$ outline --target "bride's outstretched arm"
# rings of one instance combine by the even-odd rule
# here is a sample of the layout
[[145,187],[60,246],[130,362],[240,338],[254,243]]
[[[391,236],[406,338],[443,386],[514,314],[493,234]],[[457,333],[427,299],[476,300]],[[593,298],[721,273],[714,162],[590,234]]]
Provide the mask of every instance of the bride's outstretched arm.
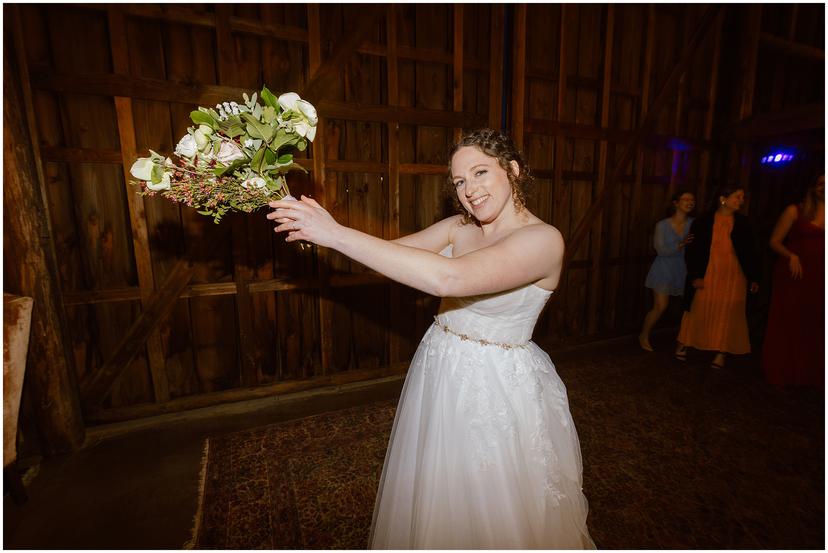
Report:
[[384,240],[338,224],[321,206],[312,199],[303,197],[301,202],[281,201],[271,202],[270,206],[280,210],[267,215],[271,219],[291,219],[275,228],[276,232],[288,232],[287,241],[304,240],[335,249],[354,260],[398,282],[436,296],[463,296],[499,292],[551,277],[557,280],[563,255],[563,241],[558,231],[547,225],[532,225],[519,230],[496,244],[457,258],[446,258],[434,252]]
[[442,251],[451,241],[453,230],[460,226],[462,218],[459,214],[437,222],[422,230],[399,238],[391,241],[394,243],[426,250],[437,253]]

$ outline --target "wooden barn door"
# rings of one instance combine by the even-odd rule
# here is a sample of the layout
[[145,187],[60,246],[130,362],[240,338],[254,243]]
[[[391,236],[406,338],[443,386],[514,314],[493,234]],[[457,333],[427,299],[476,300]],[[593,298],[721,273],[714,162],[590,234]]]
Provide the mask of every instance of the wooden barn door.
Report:
[[157,198],[141,198],[128,182],[131,163],[150,149],[169,154],[190,123],[188,113],[197,105],[209,106],[267,86],[276,92],[297,91],[315,104],[321,116],[317,137],[301,162],[310,174],[290,177],[292,194],[310,194],[320,199],[342,223],[389,238],[421,229],[449,213],[451,207],[443,191],[447,149],[462,130],[499,123],[502,92],[503,7],[494,5],[141,5],[23,5],[11,7],[20,23],[13,30],[24,55],[28,107],[34,117],[63,298],[86,424],[102,423],[402,373],[437,304],[433,298],[393,284],[334,252],[287,244],[275,236],[264,212],[249,216],[230,216],[218,226],[191,210]]

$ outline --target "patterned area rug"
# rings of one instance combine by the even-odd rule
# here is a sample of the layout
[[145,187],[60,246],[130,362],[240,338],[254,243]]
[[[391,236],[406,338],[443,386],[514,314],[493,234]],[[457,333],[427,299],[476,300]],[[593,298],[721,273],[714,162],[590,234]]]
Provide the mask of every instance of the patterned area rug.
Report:
[[[599,549],[823,549],[824,543],[824,395],[803,390],[780,391],[765,384],[748,357],[721,371],[710,369],[702,359],[681,365],[672,360],[669,352],[647,354],[624,350],[559,363],[557,368],[568,388],[570,404],[581,442],[584,465],[584,489],[590,508],[588,527]],[[385,402],[208,439],[202,500],[196,524],[195,548],[362,549],[366,548],[376,491],[396,406]]]
[[382,402],[368,406],[338,411],[208,439],[205,454],[202,494],[192,547],[202,549],[366,549],[375,497],[395,412],[396,402]]

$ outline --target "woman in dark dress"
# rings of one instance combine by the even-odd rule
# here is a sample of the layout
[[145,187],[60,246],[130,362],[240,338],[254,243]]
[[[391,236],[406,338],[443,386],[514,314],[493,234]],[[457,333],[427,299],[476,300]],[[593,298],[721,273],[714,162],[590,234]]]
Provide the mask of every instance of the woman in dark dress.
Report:
[[788,206],[779,218],[770,240],[770,246],[779,256],[774,269],[772,298],[762,357],[762,366],[768,383],[782,386],[811,386],[824,390],[824,298],[825,294],[824,263],[824,175],[810,187],[802,204]]

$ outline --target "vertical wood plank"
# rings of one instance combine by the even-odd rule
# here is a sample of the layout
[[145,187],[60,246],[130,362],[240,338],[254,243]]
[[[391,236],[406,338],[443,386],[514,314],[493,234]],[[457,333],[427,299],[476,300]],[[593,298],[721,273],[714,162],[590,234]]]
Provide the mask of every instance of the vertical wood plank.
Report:
[[[705,141],[711,141],[715,113],[715,109],[718,92],[718,78],[721,55],[721,47],[723,30],[724,12],[718,16],[715,26],[711,66],[711,74],[707,98],[708,105],[705,115],[703,137]],[[700,182],[697,191],[697,196],[699,205],[707,199],[709,192],[709,183],[712,153],[710,148],[704,148],[701,154],[701,169]]]
[[[569,212],[571,189],[570,185],[563,182],[563,171],[566,139],[563,133],[559,131],[555,137],[554,146],[553,177],[553,220],[568,242],[570,221]],[[563,122],[566,104],[567,76],[568,69],[566,61],[569,54],[566,43],[568,31],[567,16],[572,8],[565,4],[560,4],[560,17],[558,33],[559,37],[557,87],[556,93],[555,119],[559,124]],[[564,293],[569,279],[569,274],[562,274],[557,295],[558,301],[552,304],[555,309],[555,319],[554,324],[556,328],[568,328],[564,323],[566,315],[566,306],[569,302],[568,294]]]
[[493,4],[491,8],[490,23],[490,55],[489,86],[489,107],[488,120],[490,128],[500,129],[502,124],[502,103],[504,38],[503,34],[504,4]]
[[[741,100],[739,114],[740,120],[744,120],[752,114],[756,85],[756,76],[758,61],[758,54],[762,15],[762,5],[753,3],[750,7],[745,44],[742,56],[743,64],[743,79],[741,93]],[[748,188],[752,164],[753,147],[749,144],[743,144],[740,149],[739,156],[739,183],[744,187]],[[749,200],[745,210],[749,210]]]
[[[454,3],[453,26],[454,33],[453,42],[453,111],[458,112],[463,112],[463,90],[464,68],[464,4]],[[463,128],[454,128],[453,133],[453,137],[455,142],[459,141],[463,133]]]
[[793,42],[795,40],[798,20],[799,4],[793,3],[791,10],[791,18],[789,23],[788,34],[788,40]]
[[518,148],[522,150],[524,142],[525,95],[526,73],[526,24],[527,8],[526,4],[517,4],[515,8],[515,22],[512,85],[513,89],[512,108],[512,138]]
[[[400,237],[400,184],[399,180],[400,150],[400,125],[396,120],[387,124],[388,140],[388,199],[385,238],[391,240]],[[397,9],[395,3],[390,3],[387,8],[386,25],[387,57],[387,80],[388,102],[389,106],[395,107],[399,105],[399,86]],[[393,364],[401,361],[401,347],[400,334],[396,332],[400,315],[400,285],[392,283],[389,288],[389,316],[391,320],[389,327],[389,362]]]
[[[691,74],[692,69],[690,67],[680,78],[674,116],[673,132],[675,136],[682,136],[685,98],[687,94],[688,82],[692,77]],[[672,159],[670,177],[670,186],[668,195],[672,195],[676,190],[680,183],[684,179],[681,173],[681,161],[685,154],[681,151],[674,148],[672,152]],[[690,32],[690,18],[685,16],[682,38],[686,40]]]
[[[649,230],[645,226],[648,221],[643,217],[642,208],[642,184],[644,175],[646,148],[640,145],[637,150],[635,166],[635,179],[633,185],[631,197],[631,211],[633,219],[629,227],[635,238],[646,236],[647,238],[636,243],[638,247],[632,248],[631,255],[638,255],[649,251]],[[650,88],[654,56],[656,12],[654,4],[649,4],[647,11],[647,25],[644,56],[644,66],[641,78],[641,93],[638,116],[636,124],[645,119],[649,111],[650,95]]]
[[[328,264],[328,249],[314,248],[316,252],[318,261],[318,275],[320,280],[319,301],[319,324],[321,355],[321,372],[324,376],[331,370],[333,351],[332,329],[333,309],[329,284],[330,280]],[[313,189],[316,196],[323,199],[323,205],[330,208],[336,200],[335,191],[330,187],[326,186],[326,175],[325,160],[327,119],[320,115],[317,126],[317,134],[312,145],[313,159]],[[318,4],[308,4],[309,58],[309,75],[313,75],[322,65],[322,49],[320,9]]]
[[[154,288],[154,282],[144,202],[129,182],[129,169],[137,157],[132,101],[130,97],[114,97],[115,102],[124,176],[132,231],[132,239],[143,309],[147,307],[147,302]],[[117,5],[111,5],[108,9],[108,19],[110,35],[110,44],[115,74],[129,75],[129,61],[125,17],[121,7]],[[147,341],[147,350],[154,394],[156,402],[168,401],[170,396],[163,349],[159,332],[154,330]]]
[[[596,333],[604,310],[601,305],[604,296],[603,289],[606,284],[606,275],[604,269],[606,253],[604,234],[604,220],[606,216],[603,212],[593,227],[593,239],[591,243],[592,273],[590,281],[590,287],[587,329],[590,335]],[[615,6],[610,3],[607,7],[603,66],[600,127],[604,129],[608,128],[614,37]],[[606,183],[608,156],[608,144],[607,140],[601,140],[599,146],[597,194],[601,193]]]
[[[252,386],[258,383],[258,373],[253,357],[255,350],[253,342],[252,313],[252,301],[249,290],[248,284],[252,277],[252,271],[247,262],[247,246],[245,238],[247,231],[247,223],[245,214],[235,214],[227,219],[232,222],[232,233],[234,276],[237,291],[235,296],[238,345],[238,356],[241,386]],[[239,85],[236,58],[236,43],[229,23],[233,15],[233,6],[229,4],[217,4],[216,9],[216,46],[218,54],[217,66],[220,85]]]

